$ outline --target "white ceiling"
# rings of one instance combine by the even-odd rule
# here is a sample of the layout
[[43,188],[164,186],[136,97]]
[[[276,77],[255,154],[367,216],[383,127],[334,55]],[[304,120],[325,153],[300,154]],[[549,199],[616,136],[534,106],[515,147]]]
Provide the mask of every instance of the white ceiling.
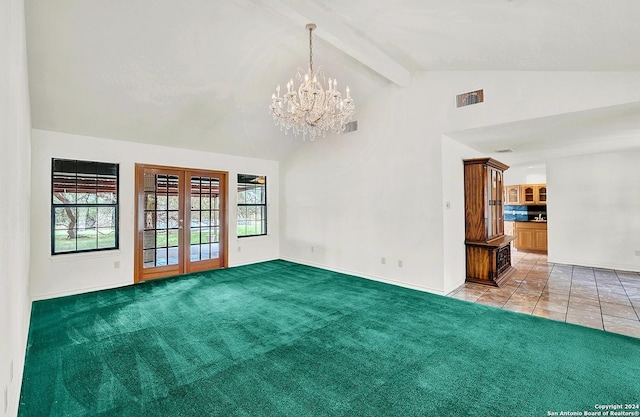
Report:
[[[299,139],[285,137],[271,124],[267,101],[279,81],[283,86],[296,69],[306,63],[308,51],[306,23],[312,21],[319,25],[314,35],[314,62],[320,61],[328,75],[350,83],[359,103],[365,102],[370,91],[391,82],[404,87],[414,71],[459,70],[640,71],[640,1],[636,0],[403,0],[391,1],[369,0],[26,0],[27,41],[33,128],[280,160],[302,143]],[[456,133],[451,136],[486,153],[499,148],[519,146],[521,151],[536,154],[558,146],[557,139],[537,140],[553,125],[574,142],[592,142],[599,133],[618,135],[622,144],[632,131],[639,132],[638,104],[597,110],[592,113],[566,115]]]
[[[506,163],[515,165],[541,161],[552,158],[592,153],[640,149],[640,103],[627,104],[520,121],[447,133],[448,136],[477,150],[488,156],[495,157]],[[514,152],[495,152],[505,150]]]

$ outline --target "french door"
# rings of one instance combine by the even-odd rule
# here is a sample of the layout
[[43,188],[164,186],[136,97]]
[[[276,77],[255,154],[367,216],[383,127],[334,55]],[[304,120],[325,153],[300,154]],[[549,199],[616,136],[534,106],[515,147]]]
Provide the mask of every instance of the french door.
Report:
[[136,164],[136,216],[135,265],[134,282],[217,268],[226,266],[227,248],[226,197],[227,183],[227,173],[223,172]]

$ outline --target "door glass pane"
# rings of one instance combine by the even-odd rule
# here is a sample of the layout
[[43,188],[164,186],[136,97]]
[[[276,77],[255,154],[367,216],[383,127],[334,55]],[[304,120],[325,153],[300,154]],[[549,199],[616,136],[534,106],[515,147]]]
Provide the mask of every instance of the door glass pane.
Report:
[[155,208],[155,193],[153,192],[145,192],[145,210],[154,210]]
[[209,211],[202,211],[201,214],[201,218],[200,220],[203,227],[208,226],[212,223],[210,223],[211,212]]
[[155,248],[167,247],[167,231],[165,230],[157,230],[156,233],[156,243]]
[[197,195],[191,197],[191,209],[194,210],[199,210],[200,208],[200,200],[199,195]]
[[177,229],[179,226],[179,212],[177,211],[169,211],[168,214],[168,228],[171,229]]
[[177,195],[170,195],[168,198],[168,209],[171,210],[178,210],[179,208],[179,196]]
[[176,228],[175,230],[170,230],[167,235],[167,246],[170,247],[178,247],[179,245],[179,232]]
[[165,211],[160,211],[156,212],[156,229],[161,230],[159,229],[163,229],[163,230],[167,228],[167,212]]
[[147,211],[149,212],[145,212],[145,227],[144,225],[145,230],[151,230],[155,229],[155,212],[153,211]]
[[155,266],[155,249],[145,249],[144,252],[144,267],[150,267]]
[[158,194],[157,197],[157,206],[158,210],[166,210],[167,208],[167,196]]
[[202,209],[207,210],[211,208],[211,197],[208,195],[203,195],[201,198],[201,205]]
[[151,249],[155,248],[155,243],[156,239],[155,234],[155,230],[152,230],[148,231],[144,231],[143,234],[143,249]]
[[219,202],[215,203],[219,198],[219,180],[211,177],[192,176],[190,180],[191,200],[191,212],[190,221],[191,235],[190,240],[191,244],[190,253],[190,257],[191,261],[215,259],[219,256],[219,249],[217,248],[219,240],[219,234],[216,228],[212,228],[212,222],[218,222],[219,216]]
[[200,227],[200,215],[201,213],[198,209],[197,211],[193,210],[191,212],[191,220],[190,218],[191,226],[192,228],[196,228]]
[[174,265],[178,264],[179,258],[178,260],[179,252],[179,248],[177,247],[172,247],[168,248],[168,265]]
[[209,243],[202,245],[201,246],[201,255],[202,259],[211,259],[211,244],[207,244]]
[[144,223],[145,221],[143,236],[144,264],[145,268],[170,265],[177,265],[179,260],[179,211],[178,176],[173,175],[155,174],[145,173],[145,185]]
[[190,260],[193,261],[198,261],[201,259],[200,256],[200,245],[198,244],[194,244],[196,245],[190,245]]
[[158,248],[157,250],[156,248],[156,253],[155,266],[164,266],[168,265],[167,261],[168,257],[167,250],[166,248]]

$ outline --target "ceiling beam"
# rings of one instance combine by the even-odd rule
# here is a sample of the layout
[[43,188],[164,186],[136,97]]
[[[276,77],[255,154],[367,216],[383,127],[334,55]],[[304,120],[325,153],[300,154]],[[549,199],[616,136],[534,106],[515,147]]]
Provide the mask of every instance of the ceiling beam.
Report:
[[370,42],[365,39],[349,27],[343,24],[332,16],[330,10],[323,9],[313,2],[308,0],[263,0],[263,4],[267,5],[279,13],[289,18],[303,27],[308,23],[315,23],[319,27],[314,31],[316,35],[360,62],[383,77],[403,88],[409,85],[411,77],[410,71],[395,61]]

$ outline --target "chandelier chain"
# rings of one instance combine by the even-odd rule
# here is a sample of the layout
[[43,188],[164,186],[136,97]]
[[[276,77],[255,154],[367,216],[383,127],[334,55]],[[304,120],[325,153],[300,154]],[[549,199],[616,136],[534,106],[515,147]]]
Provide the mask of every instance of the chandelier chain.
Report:
[[312,38],[313,26],[308,25],[309,29],[309,48],[310,52],[309,57],[309,68],[311,73],[313,73],[313,51]]

